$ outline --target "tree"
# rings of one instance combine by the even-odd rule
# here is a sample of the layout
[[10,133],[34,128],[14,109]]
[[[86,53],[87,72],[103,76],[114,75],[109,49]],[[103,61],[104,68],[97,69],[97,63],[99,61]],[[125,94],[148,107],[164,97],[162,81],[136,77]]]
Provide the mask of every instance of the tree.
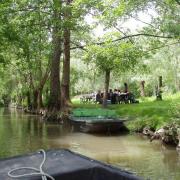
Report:
[[145,97],[145,81],[141,81],[140,83],[141,85],[141,96],[144,97]]
[[52,36],[52,45],[53,49],[52,52],[52,56],[50,68],[50,96],[49,100],[48,109],[49,111],[55,113],[60,110],[60,59],[62,50],[61,45],[62,47],[62,39],[61,14],[62,2],[58,0],[53,0],[54,5],[53,20],[54,20]]
[[107,105],[107,96],[109,87],[110,77],[111,72],[115,71],[115,72],[119,71],[123,72],[124,71],[128,71],[132,70],[134,66],[138,63],[138,58],[142,57],[141,56],[141,51],[140,47],[136,46],[133,44],[127,41],[115,43],[110,42],[109,43],[107,39],[106,43],[101,46],[96,45],[94,46],[89,46],[88,51],[85,56],[85,59],[88,63],[92,61],[94,62],[100,71],[104,73],[105,77],[104,89],[103,106],[106,107]]
[[[7,0],[9,1],[3,1],[0,5],[0,64],[7,66],[17,76],[12,78],[7,70],[3,70],[4,81],[2,88],[7,84],[12,83],[12,90],[9,94],[10,97],[19,97],[19,102],[22,101],[22,104],[28,103],[28,106],[32,106],[34,110],[40,109],[43,105],[45,97],[49,99],[48,110],[50,114],[58,112],[70,104],[70,83],[81,82],[87,82],[88,84],[84,90],[85,91],[96,88],[92,85],[97,80],[97,76],[100,72],[104,74],[105,90],[104,103],[105,103],[110,80],[120,74],[119,72],[125,72],[133,70],[136,65],[140,66],[140,64],[148,66],[141,58],[142,56],[159,51],[163,57],[157,57],[163,60],[164,65],[168,61],[173,62],[169,69],[165,68],[171,76],[167,77],[165,73],[161,70],[164,82],[178,90],[179,85],[179,71],[174,67],[179,66],[177,52],[173,51],[172,59],[164,52],[159,50],[171,43],[178,43],[179,39],[179,29],[178,25],[179,15],[179,3],[175,0],[154,1],[146,0],[129,0],[125,1],[113,0],[76,0],[30,1],[23,0],[19,1]],[[135,18],[146,25],[143,29],[133,33],[121,24],[131,18]],[[82,66],[83,70],[79,69],[74,66],[72,67],[73,71],[70,71],[70,58],[75,58],[76,55],[81,60],[83,55],[93,71],[87,70]],[[139,12],[147,11],[151,9],[157,13],[157,17],[153,17],[150,23],[140,21]],[[158,66],[157,62],[150,62],[153,58],[149,56],[146,59],[150,65],[149,76],[153,76],[154,84],[160,70],[150,70]],[[111,32],[106,34],[101,38],[94,38],[93,31],[99,23],[105,30]],[[88,24],[85,19],[88,17],[92,17],[94,23]],[[63,68],[61,72],[60,63],[63,58]],[[150,83],[145,78],[147,87]],[[64,52],[64,58],[60,57]],[[82,74],[88,77],[81,77]]]
[[[48,19],[42,12],[41,9],[45,8],[45,4],[41,2],[31,4],[27,4],[23,1],[20,3],[10,2],[7,7],[3,9],[5,16],[7,16],[8,20],[4,25],[10,25],[12,28],[16,38],[13,39],[14,44],[9,46],[15,50],[13,53],[15,56],[14,60],[17,67],[17,72],[23,77],[20,81],[23,87],[23,94],[27,94],[28,103],[28,107],[32,107],[34,111],[38,110],[43,106],[42,99],[42,93],[44,85],[48,77],[49,72],[48,61],[48,41],[49,37],[47,36],[48,30],[47,28],[43,28],[44,26],[44,21]],[[29,102],[32,97],[33,101]]]
[[71,6],[71,1],[73,0],[66,0],[66,9],[64,13],[64,25],[65,23],[64,32],[64,50],[63,67],[63,72],[61,88],[61,104],[63,108],[71,106],[70,93],[70,44],[71,36],[70,38],[71,31],[70,33],[71,25]]

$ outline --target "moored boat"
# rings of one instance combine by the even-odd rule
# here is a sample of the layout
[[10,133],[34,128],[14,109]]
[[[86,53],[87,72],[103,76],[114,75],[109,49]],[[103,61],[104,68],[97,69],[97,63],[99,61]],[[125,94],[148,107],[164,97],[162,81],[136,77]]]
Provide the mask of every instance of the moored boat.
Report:
[[122,123],[126,120],[120,119],[111,118],[103,117],[77,117],[71,116],[70,119],[73,124],[79,126],[80,131],[88,133],[93,133],[110,132],[116,132],[122,130],[120,129],[125,129],[124,123]]
[[70,121],[75,125],[78,125],[80,130],[80,131],[90,133],[112,132],[115,132],[126,129],[123,122],[127,120],[121,118],[121,119],[117,117],[115,111],[110,110],[94,109],[79,109],[78,110],[74,110],[70,117]]

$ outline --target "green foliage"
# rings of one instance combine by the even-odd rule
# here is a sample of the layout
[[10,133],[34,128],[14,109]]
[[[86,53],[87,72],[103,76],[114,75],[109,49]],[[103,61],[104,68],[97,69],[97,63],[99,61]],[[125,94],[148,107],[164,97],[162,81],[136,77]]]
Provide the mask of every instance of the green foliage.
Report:
[[159,30],[164,34],[166,34],[175,38],[179,39],[180,37],[180,29],[179,22],[178,24],[180,14],[179,13],[179,5],[176,0],[166,0],[163,2],[156,2],[158,8],[157,9],[158,14],[159,14],[158,18],[154,19],[154,24],[157,28],[157,30]]
[[88,47],[88,51],[85,53],[84,58],[85,62],[89,63],[92,62],[96,64],[97,68],[101,71],[105,72],[106,70],[113,71],[119,71],[123,72],[125,71],[132,70],[134,67],[138,62],[138,58],[142,57],[141,56],[141,51],[140,47],[136,46],[136,45],[129,42],[124,42],[116,43],[112,42],[112,39],[116,38],[118,34],[109,34],[103,38],[103,44],[101,45],[92,45]]
[[[102,84],[104,80],[102,73],[108,70],[112,72],[112,76],[111,83],[112,87],[120,86],[123,82],[127,81],[135,95],[139,97],[139,81],[146,80],[145,89],[147,95],[152,95],[154,87],[157,83],[157,76],[162,74],[164,83],[163,92],[177,92],[179,89],[178,81],[179,73],[178,69],[179,65],[179,47],[175,45],[171,48],[167,47],[159,51],[160,47],[179,39],[179,7],[177,1],[173,0],[156,1],[142,0],[121,0],[73,0],[71,4],[67,5],[63,0],[61,4],[59,0],[50,1],[46,0],[42,1],[26,1],[28,0],[16,1],[9,0],[0,2],[0,81],[0,96],[8,95],[12,97],[17,97],[26,96],[27,91],[31,93],[31,98],[34,89],[38,88],[43,76],[49,69],[49,63],[52,53],[52,30],[56,25],[60,29],[58,34],[62,36],[64,28],[71,30],[71,48],[73,48],[71,55],[72,59],[79,59],[71,66],[71,88],[72,94],[94,91],[98,89],[102,89]],[[122,37],[126,37],[134,33],[126,28],[121,27],[122,24],[132,17],[138,17],[138,13],[146,12],[150,8],[157,13],[157,17],[152,18],[151,26],[146,26],[140,33],[154,34],[174,37],[175,38],[167,41],[152,37],[131,37],[120,40]],[[93,37],[94,29],[101,24],[107,33],[100,37]],[[87,17],[92,17],[92,23],[85,22]],[[64,19],[64,15],[71,11],[71,16]],[[59,12],[58,18],[54,18],[53,12]],[[50,81],[46,81],[45,88],[49,88]],[[44,90],[42,95],[47,96],[47,94]],[[81,45],[81,49],[74,48]],[[82,59],[87,65],[86,67]],[[152,50],[147,52],[150,48]]]

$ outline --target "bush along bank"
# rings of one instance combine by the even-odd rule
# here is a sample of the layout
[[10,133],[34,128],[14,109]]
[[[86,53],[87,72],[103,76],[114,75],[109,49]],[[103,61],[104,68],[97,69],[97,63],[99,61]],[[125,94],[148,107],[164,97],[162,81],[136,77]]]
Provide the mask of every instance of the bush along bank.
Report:
[[162,141],[163,143],[168,144],[172,144],[177,146],[177,150],[178,148],[180,151],[180,126],[178,124],[174,123],[164,126],[161,128],[155,131],[156,132],[152,131],[149,127],[144,127],[142,132],[143,134],[148,136],[150,137],[150,141],[153,141],[154,139],[158,139]]
[[[180,126],[180,94],[174,96],[168,97],[162,101],[147,100],[145,99],[142,103],[142,101],[138,104],[123,104],[109,105],[108,108],[109,109],[115,110],[118,116],[123,118],[126,117],[130,119],[130,120],[125,123],[126,127],[132,132],[139,132],[149,136],[151,141],[155,139],[159,139],[164,143],[169,144],[173,144],[177,146],[180,150],[180,134],[179,130]],[[100,105],[88,104],[75,104],[74,107],[83,108],[94,108],[101,107]]]

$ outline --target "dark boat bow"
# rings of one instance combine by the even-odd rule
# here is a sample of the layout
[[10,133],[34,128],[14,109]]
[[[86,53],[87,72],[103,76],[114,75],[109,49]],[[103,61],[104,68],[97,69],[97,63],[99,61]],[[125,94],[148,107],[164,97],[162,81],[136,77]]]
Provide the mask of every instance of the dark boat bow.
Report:
[[[56,179],[65,180],[141,180],[141,178],[136,176],[131,173],[114,167],[86,157],[72,152],[68,150],[51,150],[46,152],[46,160],[43,166],[44,172],[50,175]],[[8,172],[15,168],[26,167],[33,167],[38,168],[42,160],[42,153],[33,153],[31,154],[14,157],[0,160],[0,179],[5,180],[13,180],[8,176]],[[33,180],[41,180],[41,176],[33,176],[29,177],[22,178],[20,179]],[[28,173],[24,170],[18,173]]]

